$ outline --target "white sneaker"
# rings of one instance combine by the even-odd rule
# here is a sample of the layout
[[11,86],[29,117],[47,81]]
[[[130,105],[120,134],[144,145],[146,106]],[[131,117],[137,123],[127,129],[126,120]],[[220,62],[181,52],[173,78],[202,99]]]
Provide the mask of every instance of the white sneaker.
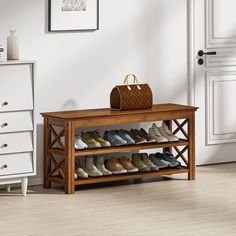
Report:
[[80,162],[76,161],[75,170],[75,172],[77,176],[77,178],[88,178],[88,174],[81,168],[79,163]]
[[88,148],[87,144],[82,141],[81,137],[77,134],[75,138],[75,149],[87,149]]
[[149,135],[156,139],[156,141],[157,143],[168,142],[168,139],[166,137],[162,136],[162,135],[158,129],[157,128],[157,132],[154,131],[153,127],[149,128]]
[[171,131],[169,129],[167,125],[163,122],[161,127],[159,127],[159,130],[162,135],[168,139],[168,141],[172,142],[175,141],[179,141],[179,138],[177,136],[173,135]]
[[87,173],[89,177],[96,177],[104,175],[96,168],[96,167],[93,162],[93,158],[91,155],[90,157],[86,157],[86,161],[85,170]]
[[[61,170],[62,170],[64,174],[65,172],[65,167],[64,162],[61,166]],[[77,179],[78,177],[77,172],[76,174],[76,170],[74,174],[74,179]]]
[[[84,149],[88,148],[87,144],[84,143],[79,135],[76,135],[75,138],[75,149]],[[53,149],[54,148],[62,149],[62,148],[58,143],[57,141],[56,144],[53,145]],[[60,138],[62,143],[65,145],[65,136],[61,136]]]
[[108,175],[112,175],[112,172],[106,169],[104,165],[104,157],[100,156],[98,156],[97,159],[97,164],[96,166],[99,171],[105,176]]

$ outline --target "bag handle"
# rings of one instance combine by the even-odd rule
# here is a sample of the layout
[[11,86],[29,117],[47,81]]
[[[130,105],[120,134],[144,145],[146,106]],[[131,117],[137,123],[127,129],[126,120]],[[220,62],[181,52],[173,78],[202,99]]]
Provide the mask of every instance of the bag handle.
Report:
[[131,87],[129,86],[130,84],[128,83],[128,79],[131,75],[133,78],[133,84],[136,84],[138,89],[141,90],[141,88],[138,84],[138,79],[136,75],[129,73],[131,74],[127,74],[124,80],[124,84],[127,85],[128,89],[131,90]]

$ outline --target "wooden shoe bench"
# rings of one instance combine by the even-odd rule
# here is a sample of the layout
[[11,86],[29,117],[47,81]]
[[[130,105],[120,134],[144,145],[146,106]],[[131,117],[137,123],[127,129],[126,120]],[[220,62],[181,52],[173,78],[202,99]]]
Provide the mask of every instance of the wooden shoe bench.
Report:
[[[152,109],[128,111],[112,111],[109,109],[101,109],[81,110],[57,112],[42,113],[44,120],[44,188],[51,188],[51,183],[56,183],[64,186],[65,193],[72,194],[75,192],[75,186],[95,183],[106,182],[147,177],[168,175],[182,173],[188,173],[188,180],[195,180],[195,115],[196,107],[174,104],[158,104],[153,106]],[[175,150],[176,158],[181,158],[185,166],[169,169],[165,169],[155,172],[150,172],[126,174],[108,176],[84,179],[74,179],[75,161],[76,157],[91,155],[97,155],[124,152],[130,152],[148,149],[155,149],[157,148],[163,148],[163,151],[170,151]],[[144,122],[150,122],[153,121],[165,121],[174,135],[185,137],[176,142],[157,143],[115,147],[79,150],[75,150],[74,146],[75,142],[75,130],[81,128],[86,128],[103,126]],[[52,148],[56,143],[62,148],[59,149]],[[65,144],[60,140],[65,134]],[[176,129],[172,130],[172,125]],[[66,168],[61,168],[63,164]]]

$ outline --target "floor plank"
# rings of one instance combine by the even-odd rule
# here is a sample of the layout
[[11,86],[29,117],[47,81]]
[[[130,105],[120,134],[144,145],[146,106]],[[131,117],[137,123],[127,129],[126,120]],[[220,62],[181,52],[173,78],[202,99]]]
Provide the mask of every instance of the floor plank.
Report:
[[236,163],[206,166],[197,168],[197,181],[186,181],[186,173],[165,178],[159,177],[141,180],[131,180],[78,187],[75,195],[65,195],[62,188],[56,187],[50,190],[45,190],[40,186],[30,187],[26,197],[19,196],[20,189],[13,189],[12,194],[7,194],[4,190],[0,190],[0,223],[1,235],[8,236],[49,236],[53,235],[62,236],[69,235],[73,236],[114,235],[120,236],[145,235],[165,236],[172,235],[181,236],[236,235]]

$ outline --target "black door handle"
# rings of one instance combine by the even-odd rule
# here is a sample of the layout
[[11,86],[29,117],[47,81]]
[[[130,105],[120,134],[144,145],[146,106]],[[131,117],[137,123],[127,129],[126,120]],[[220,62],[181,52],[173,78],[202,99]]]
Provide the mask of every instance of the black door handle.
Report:
[[215,55],[218,53],[216,51],[206,52],[202,51],[204,50],[199,50],[198,52],[198,56],[202,57],[204,55]]

